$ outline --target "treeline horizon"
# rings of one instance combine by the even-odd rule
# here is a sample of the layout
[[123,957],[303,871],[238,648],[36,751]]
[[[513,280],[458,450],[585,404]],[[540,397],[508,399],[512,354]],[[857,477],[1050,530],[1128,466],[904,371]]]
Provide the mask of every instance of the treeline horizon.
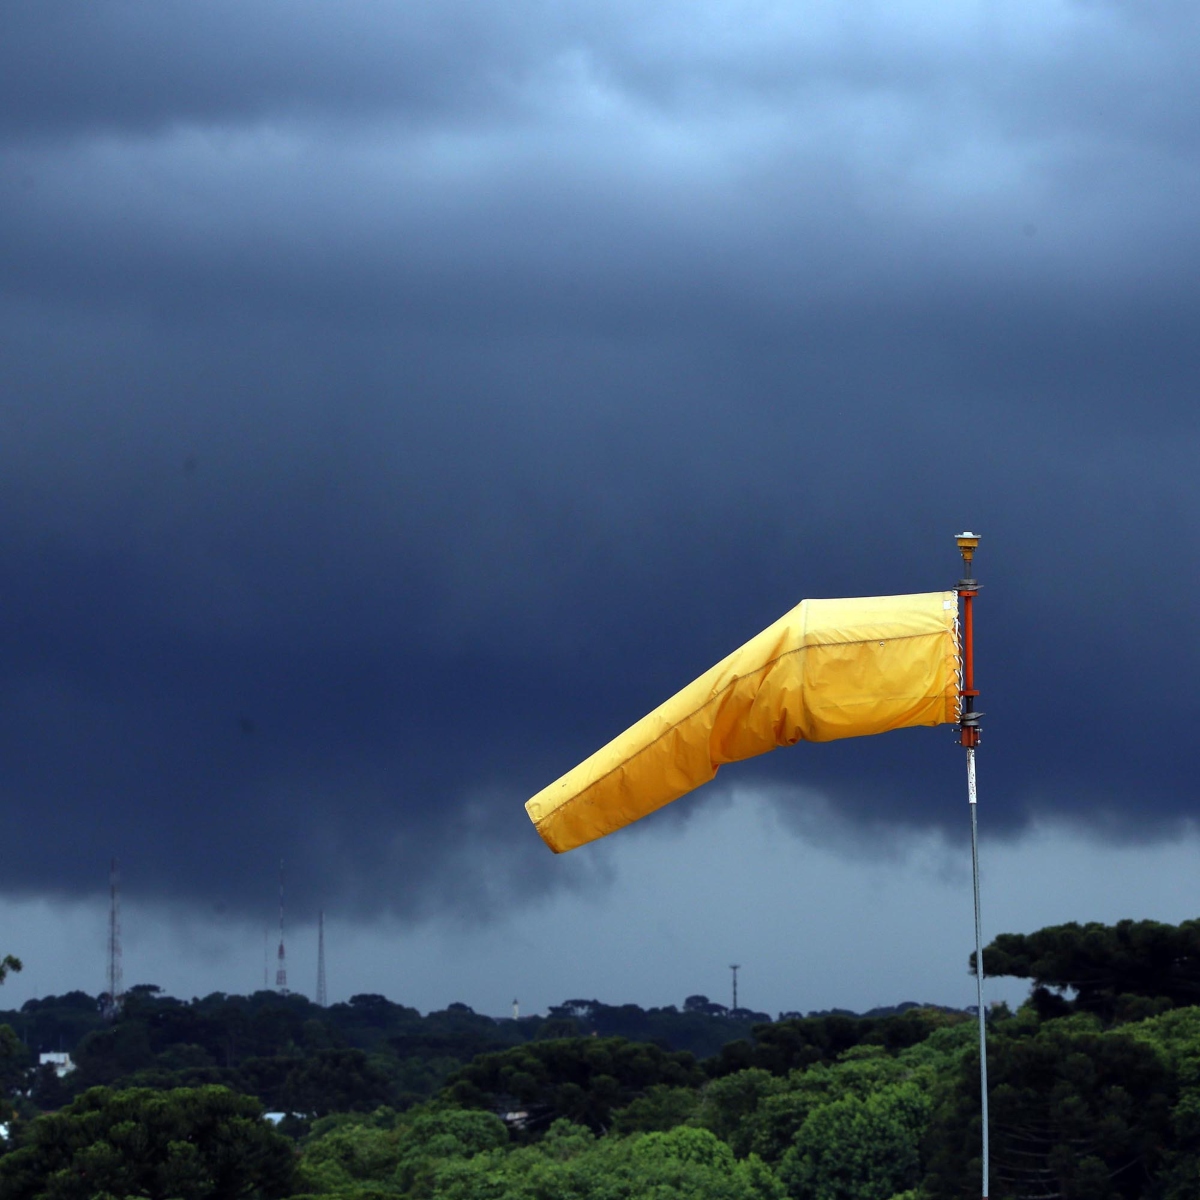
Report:
[[[303,997],[266,992],[183,1001],[137,988],[115,1020],[97,1027],[97,999],[81,993],[24,1004],[19,1017],[76,1034],[77,1070],[61,1080],[6,1025],[0,1025],[0,1080],[11,1131],[0,1143],[0,1200],[126,1195],[364,1200],[819,1200],[956,1200],[978,1186],[981,1131],[977,1021],[967,1011],[915,1006],[876,1016],[829,1013],[755,1023],[691,996],[680,1011],[577,1000],[519,1020],[483,1016],[460,1004],[426,1015],[370,994],[322,1010]],[[1071,924],[998,937],[983,950],[987,974],[1028,979],[1032,992],[1015,1014],[1002,1003],[987,1012],[994,1200],[1193,1200],[1200,1171],[1200,923]],[[290,1114],[273,1128],[263,1110]]]
[[[426,1014],[377,994],[360,995],[322,1008],[303,996],[264,990],[245,996],[216,993],[186,1001],[167,995],[152,984],[130,988],[115,1013],[103,993],[93,996],[81,991],[29,1000],[16,1010],[0,1011],[0,1028],[8,1027],[14,1045],[7,1059],[9,1076],[24,1071],[29,1101],[39,1110],[52,1110],[94,1086],[190,1087],[217,1084],[257,1097],[270,1109],[318,1113],[383,1104],[402,1110],[431,1096],[454,1073],[483,1055],[530,1043],[569,1038],[617,1038],[707,1060],[773,1022],[767,1014],[747,1009],[732,1011],[697,993],[682,1004],[644,1009],[635,1004],[608,1005],[596,1000],[571,999],[543,1014],[498,1018],[477,1013],[461,1002]],[[784,1021],[835,1018],[841,1021],[885,1020],[917,1009],[955,1013],[909,1002],[863,1014],[836,1012],[780,1014]],[[50,1064],[38,1065],[39,1054],[62,1051],[71,1055],[75,1069],[63,1077]]]
[[[460,1002],[426,1013],[370,992],[322,1008],[303,995],[262,990],[243,996],[219,992],[187,1001],[167,995],[154,985],[135,985],[114,1014],[106,996],[79,991],[25,1001],[17,1010],[0,1010],[0,1027],[14,1043],[4,1061],[8,1078],[26,1077],[25,1095],[39,1111],[56,1108],[93,1086],[148,1086],[161,1088],[221,1085],[258,1098],[271,1109],[320,1113],[386,1104],[401,1111],[434,1095],[447,1080],[478,1057],[534,1042],[580,1037],[613,1038],[690,1054],[699,1062],[716,1061],[786,1028],[860,1029],[860,1037],[914,1013],[938,1014],[951,1021],[975,1010],[906,1002],[861,1013],[838,1010],[780,1013],[777,1019],[750,1009],[732,1010],[695,993],[680,1006],[609,1005],[594,999],[570,999],[544,1013],[507,1018],[483,1015]],[[1113,925],[1071,923],[1024,934],[1001,934],[984,949],[985,974],[1029,979],[1029,1004],[1042,1020],[1086,1011],[1111,1024],[1143,1019],[1175,1007],[1200,1003],[1200,924],[1126,920]],[[61,1078],[50,1066],[38,1067],[37,1056],[50,1050],[70,1053],[76,1069]]]
[[[524,1029],[551,1021],[571,1021],[609,1025],[612,1021],[641,1015],[649,1019],[699,1015],[742,1023],[765,1023],[830,1016],[873,1018],[894,1015],[916,1008],[975,1014],[975,1005],[959,1007],[907,1000],[862,1010],[841,1007],[807,1010],[782,1010],[776,1015],[743,1006],[733,1009],[698,993],[687,997],[681,1005],[642,1006],[634,1002],[612,1004],[596,999],[571,999],[516,1017],[481,1013],[459,1000],[425,1012],[379,993],[355,993],[346,1000],[320,1005],[301,992],[264,988],[245,993],[216,991],[186,1000],[155,984],[139,983],[120,993],[121,1003],[114,1012],[108,992],[77,989],[30,998],[15,1008],[0,1008],[0,1025],[7,1024],[31,1050],[69,1052],[73,1047],[62,1044],[64,1033],[78,1041],[85,1033],[111,1025],[129,1000],[138,1005],[148,999],[165,1004],[207,1007],[222,1003],[253,1006],[276,1001],[289,1005],[307,1005],[319,1012],[334,1013],[357,1006],[386,1004],[406,1014],[429,1020],[458,1012],[500,1025],[511,1024]],[[38,1031],[58,1044],[35,1044]]]

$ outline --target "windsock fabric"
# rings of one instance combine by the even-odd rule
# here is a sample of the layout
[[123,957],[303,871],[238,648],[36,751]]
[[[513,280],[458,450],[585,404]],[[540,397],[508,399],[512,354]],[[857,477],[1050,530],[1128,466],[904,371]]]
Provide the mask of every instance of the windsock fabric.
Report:
[[957,722],[959,715],[959,660],[956,593],[949,591],[913,595],[805,601],[527,802],[525,808],[543,840],[558,854],[621,829],[712,779],[721,764],[747,759],[801,740],[821,742],[915,726]]

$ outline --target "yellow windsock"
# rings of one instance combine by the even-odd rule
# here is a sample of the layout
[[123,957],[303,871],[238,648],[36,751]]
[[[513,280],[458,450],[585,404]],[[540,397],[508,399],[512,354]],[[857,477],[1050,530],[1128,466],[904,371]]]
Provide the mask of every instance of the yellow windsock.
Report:
[[804,601],[525,804],[541,838],[556,852],[564,852],[620,829],[710,781],[721,764],[747,759],[801,740],[817,742],[879,733],[912,726],[954,723],[959,719],[959,664],[956,593],[950,591],[899,596]]

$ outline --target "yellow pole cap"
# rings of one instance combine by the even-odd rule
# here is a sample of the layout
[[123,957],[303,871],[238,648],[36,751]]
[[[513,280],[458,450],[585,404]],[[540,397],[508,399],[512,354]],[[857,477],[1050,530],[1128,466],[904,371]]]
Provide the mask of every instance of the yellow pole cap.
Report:
[[957,544],[964,561],[968,564],[972,562],[974,553],[980,541],[980,535],[969,531],[955,535]]

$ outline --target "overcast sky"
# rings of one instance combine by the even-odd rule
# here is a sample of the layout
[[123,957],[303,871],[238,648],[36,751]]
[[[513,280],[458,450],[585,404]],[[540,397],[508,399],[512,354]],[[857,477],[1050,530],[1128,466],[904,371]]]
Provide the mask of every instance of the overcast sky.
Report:
[[[802,598],[938,590],[958,578],[953,532],[980,529],[979,676],[985,717],[980,816],[995,898],[985,933],[1067,919],[1195,914],[1194,766],[1200,343],[1200,125],[1196,6],[1173,2],[881,3],[379,2],[44,0],[0,9],[0,898],[28,968],[5,992],[103,986],[103,897],[109,856],[121,858],[136,975],[198,992],[252,987],[282,857],[298,939],[323,906],[340,943],[339,995],[370,988],[425,1007],[508,992],[664,1003],[723,988],[729,960],[793,961],[801,906],[810,969],[776,970],[753,1004],[773,1010],[922,999],[969,1002],[970,884],[947,865],[966,852],[962,757],[946,728],[780,752],[723,772],[716,784],[598,846],[555,859],[532,832],[522,802]],[[890,960],[900,918],[862,919],[853,894],[871,881],[913,918],[913,947],[941,938],[926,994]],[[1087,909],[1079,879],[1113,880]],[[819,910],[795,885],[824,880]]]

